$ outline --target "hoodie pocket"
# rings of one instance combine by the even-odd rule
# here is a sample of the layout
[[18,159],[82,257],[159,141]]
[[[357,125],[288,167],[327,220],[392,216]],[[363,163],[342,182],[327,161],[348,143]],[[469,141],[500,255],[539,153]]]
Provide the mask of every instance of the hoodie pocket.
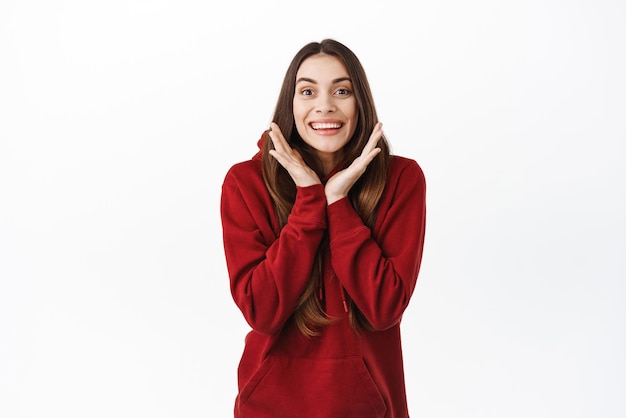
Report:
[[241,417],[308,417],[312,418],[347,417],[374,418],[383,417],[387,409],[383,399],[364,362],[361,357],[351,357],[335,359],[317,359],[276,357],[270,356],[261,365],[239,394],[238,405]]

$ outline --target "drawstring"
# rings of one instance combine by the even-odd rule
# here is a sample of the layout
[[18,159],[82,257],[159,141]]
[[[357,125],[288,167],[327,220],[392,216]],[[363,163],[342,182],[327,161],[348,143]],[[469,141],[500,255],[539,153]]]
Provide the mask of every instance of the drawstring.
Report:
[[[318,285],[318,295],[319,301],[323,303],[325,296],[325,281],[323,277],[320,277],[320,279]],[[347,313],[349,312],[347,291],[346,293],[344,287],[340,285],[342,304],[345,312]]]
[[345,313],[346,311],[346,314],[349,310],[348,311],[347,296],[345,290],[343,286],[341,286],[342,301]]

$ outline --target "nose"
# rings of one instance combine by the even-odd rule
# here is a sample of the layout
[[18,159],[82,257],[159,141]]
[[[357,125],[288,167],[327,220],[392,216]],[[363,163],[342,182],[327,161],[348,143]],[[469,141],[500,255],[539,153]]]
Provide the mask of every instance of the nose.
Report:
[[316,105],[316,113],[333,113],[336,109],[331,96],[327,94],[321,94],[318,98]]

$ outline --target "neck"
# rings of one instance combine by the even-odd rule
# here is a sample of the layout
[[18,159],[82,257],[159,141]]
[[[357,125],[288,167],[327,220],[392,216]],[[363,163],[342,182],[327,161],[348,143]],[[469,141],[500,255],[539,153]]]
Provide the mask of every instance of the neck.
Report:
[[335,154],[327,154],[317,153],[317,156],[321,164],[322,173],[321,174],[325,177],[336,167],[339,162],[339,157]]

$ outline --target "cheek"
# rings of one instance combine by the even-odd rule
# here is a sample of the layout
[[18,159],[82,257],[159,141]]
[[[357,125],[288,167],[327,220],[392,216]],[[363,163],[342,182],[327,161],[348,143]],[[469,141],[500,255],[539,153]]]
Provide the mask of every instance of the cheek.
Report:
[[305,138],[306,136],[306,128],[302,122],[297,120],[296,121],[295,125],[296,129],[296,130],[301,138]]
[[295,102],[293,105],[293,115],[296,122],[301,119],[301,114],[302,112]]
[[353,132],[356,128],[356,127],[358,120],[358,113],[356,107],[357,106],[351,106],[350,108],[346,109],[346,114],[350,120],[351,125],[351,129]]
[[302,134],[301,130],[305,128],[304,121],[304,120],[306,116],[306,109],[303,109],[302,106],[298,106],[296,102],[294,100],[293,107],[293,115],[296,127],[298,131],[298,132]]
[[356,103],[352,102],[350,103],[346,103],[342,110],[344,114],[345,115],[354,123],[356,120],[358,116],[357,108],[356,107]]

